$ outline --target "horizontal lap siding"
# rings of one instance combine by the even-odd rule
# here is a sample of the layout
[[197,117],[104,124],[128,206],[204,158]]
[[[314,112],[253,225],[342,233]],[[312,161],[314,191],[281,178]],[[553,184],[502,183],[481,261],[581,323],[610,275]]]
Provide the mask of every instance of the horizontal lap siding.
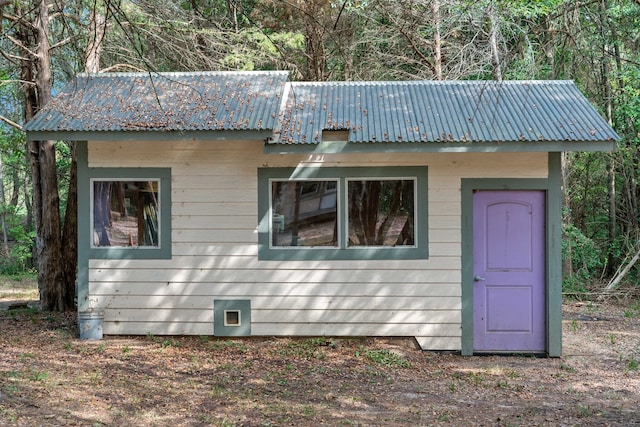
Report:
[[[90,304],[105,309],[105,334],[213,334],[213,299],[250,299],[252,306],[252,335],[372,335],[415,336],[424,348],[456,350],[460,348],[461,322],[461,280],[460,179],[464,177],[546,177],[546,154],[461,154],[281,155],[264,155],[259,141],[205,142],[180,141],[176,142],[100,142],[89,144],[89,160],[92,167],[172,167],[172,260],[90,260]],[[429,260],[362,261],[257,261],[257,168],[295,166],[384,166],[425,165],[429,167]]]

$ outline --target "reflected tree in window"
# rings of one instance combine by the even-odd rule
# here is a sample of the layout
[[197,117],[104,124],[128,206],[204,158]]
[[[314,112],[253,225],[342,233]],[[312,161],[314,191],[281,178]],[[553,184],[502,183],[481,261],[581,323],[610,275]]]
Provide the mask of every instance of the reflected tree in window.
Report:
[[103,247],[109,246],[130,247],[144,246],[149,247],[159,247],[158,191],[159,181],[154,180],[146,181],[105,181],[95,180],[93,184],[93,224],[94,246]]
[[411,246],[415,245],[414,215],[415,211],[414,194],[414,180],[349,180],[347,187],[348,202],[349,246]]
[[291,180],[289,181],[274,181],[271,186],[272,208],[272,246],[337,246],[337,181]]

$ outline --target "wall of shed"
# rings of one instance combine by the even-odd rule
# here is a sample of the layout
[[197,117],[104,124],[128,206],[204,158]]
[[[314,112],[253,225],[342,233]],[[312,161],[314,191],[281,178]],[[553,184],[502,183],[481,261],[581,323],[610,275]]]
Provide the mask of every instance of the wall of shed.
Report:
[[[105,310],[104,334],[213,334],[213,299],[251,299],[253,335],[415,336],[424,349],[461,350],[461,178],[546,178],[548,174],[548,153],[470,153],[285,155],[263,154],[262,141],[190,141],[88,142],[89,167],[172,167],[172,260],[89,260],[88,283],[89,307]],[[257,171],[259,167],[306,166],[428,166],[429,242],[429,260],[366,261],[258,261]]]

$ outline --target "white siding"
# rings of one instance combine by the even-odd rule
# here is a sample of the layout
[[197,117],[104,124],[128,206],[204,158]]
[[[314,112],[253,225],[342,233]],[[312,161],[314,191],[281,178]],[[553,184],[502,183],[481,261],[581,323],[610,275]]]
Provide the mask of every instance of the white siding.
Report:
[[[253,335],[415,336],[422,347],[428,349],[457,350],[461,349],[461,178],[547,178],[547,153],[364,154],[304,155],[264,155],[261,141],[198,142],[188,141],[166,142],[89,142],[89,167],[172,167],[172,260],[89,260],[89,291],[91,307],[105,309],[104,333],[109,334],[213,334],[213,299],[251,299]],[[306,166],[429,166],[429,256],[428,260],[358,261],[259,261],[257,257],[257,167]]]

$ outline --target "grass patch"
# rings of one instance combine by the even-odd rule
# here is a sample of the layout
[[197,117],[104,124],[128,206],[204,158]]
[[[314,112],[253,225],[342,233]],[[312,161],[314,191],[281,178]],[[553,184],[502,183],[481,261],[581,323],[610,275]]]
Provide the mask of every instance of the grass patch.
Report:
[[279,354],[282,356],[290,356],[299,358],[324,360],[326,357],[321,347],[333,347],[332,342],[326,338],[322,337],[313,337],[315,338],[303,339],[295,339],[290,342],[284,347],[279,350]]
[[37,276],[33,274],[9,275],[0,276],[0,300],[39,300],[39,294],[37,282]]
[[208,336],[206,340],[200,337],[200,342],[208,343],[207,345],[210,349],[222,351],[223,350],[235,350],[241,354],[246,353],[248,349],[246,344],[242,340],[238,341],[228,340],[217,340],[209,341]]
[[412,365],[403,357],[399,355],[388,350],[381,349],[383,350],[364,350],[362,354],[364,357],[373,362],[380,365],[391,368],[408,368]]
[[44,371],[33,371],[31,379],[34,381],[39,382],[43,382],[48,380],[50,376],[48,372]]

